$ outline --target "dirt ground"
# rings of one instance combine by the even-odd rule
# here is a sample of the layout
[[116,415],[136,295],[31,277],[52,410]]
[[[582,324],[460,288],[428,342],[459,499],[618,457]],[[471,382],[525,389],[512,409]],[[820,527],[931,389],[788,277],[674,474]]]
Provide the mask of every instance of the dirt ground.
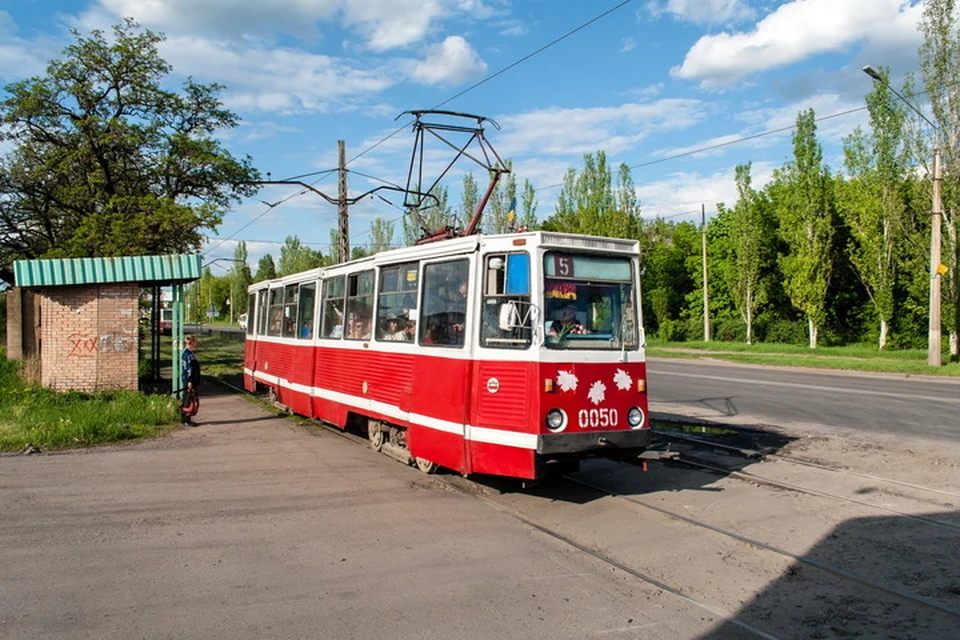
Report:
[[[647,471],[602,461],[586,464],[579,477],[615,493],[548,485],[525,491],[504,489],[503,483],[422,475],[360,445],[274,415],[252,403],[222,393],[206,398],[196,427],[148,442],[67,453],[0,457],[0,636],[7,638],[465,638],[758,638],[956,638],[960,615],[960,567],[954,558],[960,523],[960,445],[795,425],[787,429],[764,428],[783,442],[780,455],[820,462],[839,471],[774,462],[743,461],[741,471],[806,490],[790,491],[739,478],[655,463]],[[822,575],[805,560],[838,567],[859,579],[921,597],[933,605],[905,604],[896,594],[841,577]]]

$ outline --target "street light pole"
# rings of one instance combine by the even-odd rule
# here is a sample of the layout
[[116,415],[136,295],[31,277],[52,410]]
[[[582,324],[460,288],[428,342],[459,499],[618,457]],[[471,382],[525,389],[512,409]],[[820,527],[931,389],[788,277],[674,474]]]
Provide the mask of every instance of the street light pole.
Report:
[[889,84],[885,78],[871,66],[867,65],[862,70],[870,77],[886,87],[933,128],[935,133],[935,144],[933,154],[931,228],[930,251],[929,322],[928,341],[928,366],[940,367],[942,362],[941,331],[941,236],[942,206],[941,186],[942,178],[942,154],[940,144],[940,129],[908,100]]

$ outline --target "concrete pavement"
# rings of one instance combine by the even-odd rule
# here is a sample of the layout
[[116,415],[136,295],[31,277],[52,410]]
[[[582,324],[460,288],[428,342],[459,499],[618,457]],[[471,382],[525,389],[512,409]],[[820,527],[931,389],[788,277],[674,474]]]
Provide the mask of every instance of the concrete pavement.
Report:
[[0,632],[6,640],[72,638],[220,638],[233,640],[271,638],[606,638],[692,638],[713,627],[702,611],[612,569],[419,472],[320,429],[302,426],[207,384],[196,429],[180,429],[157,440],[74,452],[0,457]]

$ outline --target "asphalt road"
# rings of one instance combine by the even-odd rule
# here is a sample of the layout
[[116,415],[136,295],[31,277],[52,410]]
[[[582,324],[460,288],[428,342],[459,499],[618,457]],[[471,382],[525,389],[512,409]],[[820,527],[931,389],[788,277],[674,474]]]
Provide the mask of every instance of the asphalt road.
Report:
[[785,427],[796,425],[846,428],[888,434],[906,433],[927,438],[956,440],[960,435],[960,381],[931,377],[834,372],[736,365],[709,361],[651,358],[648,362],[648,390],[653,414],[673,418],[688,417],[727,423],[775,425]]

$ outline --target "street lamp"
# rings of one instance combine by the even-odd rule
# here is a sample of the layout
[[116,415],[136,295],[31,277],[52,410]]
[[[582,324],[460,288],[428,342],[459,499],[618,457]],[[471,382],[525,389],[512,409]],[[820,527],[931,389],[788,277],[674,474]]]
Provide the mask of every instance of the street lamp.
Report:
[[867,65],[862,70],[873,79],[886,87],[933,128],[935,133],[935,139],[932,180],[932,200],[930,254],[929,322],[928,347],[928,366],[941,367],[941,273],[940,269],[942,204],[941,194],[942,164],[940,141],[940,129],[908,100],[889,84],[885,78],[871,66]]

